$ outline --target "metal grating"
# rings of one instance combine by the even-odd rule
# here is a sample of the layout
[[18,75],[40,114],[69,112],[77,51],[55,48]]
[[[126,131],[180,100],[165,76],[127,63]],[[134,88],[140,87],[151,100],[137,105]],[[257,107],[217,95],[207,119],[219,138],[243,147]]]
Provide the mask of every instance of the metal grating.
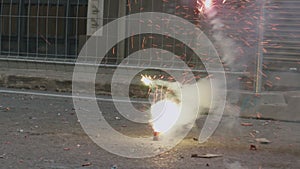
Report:
[[[196,24],[200,19],[198,15],[194,13],[194,8],[193,1],[187,3],[181,0],[167,1],[145,0],[48,0],[0,0],[0,30],[1,34],[0,39],[0,60],[32,61],[74,64],[79,53],[86,40],[100,27],[116,19],[125,15],[142,12],[162,12],[177,15]],[[203,70],[203,65],[190,49],[174,39],[170,38],[165,38],[159,35],[140,35],[129,38],[118,44],[109,52],[101,64],[108,66],[116,66],[125,58],[132,53],[145,48],[157,47],[174,53],[183,58],[184,61],[196,69]],[[130,27],[122,24],[118,31],[124,29],[124,34]]]
[[78,53],[80,36],[86,34],[87,10],[87,0],[0,0],[0,30],[1,34],[0,39],[0,43],[1,58],[41,60],[63,60],[65,61],[74,59]]
[[299,70],[300,66],[300,5],[300,1],[296,0],[269,0],[266,2],[265,15],[265,25],[263,46],[264,62],[269,69],[286,70]]

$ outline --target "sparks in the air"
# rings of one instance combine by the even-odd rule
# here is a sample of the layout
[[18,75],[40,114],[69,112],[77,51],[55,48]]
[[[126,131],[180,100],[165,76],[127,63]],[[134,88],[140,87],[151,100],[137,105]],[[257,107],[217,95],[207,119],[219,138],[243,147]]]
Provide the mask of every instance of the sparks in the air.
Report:
[[204,0],[204,2],[203,2],[206,10],[209,10],[213,5],[213,0]]
[[154,140],[158,140],[158,136],[167,132],[175,125],[179,117],[180,113],[180,109],[179,102],[173,100],[177,100],[175,95],[170,98],[168,98],[168,94],[166,93],[170,92],[163,88],[163,86],[167,86],[171,87],[175,83],[160,80],[156,79],[154,79],[150,76],[146,75],[141,75],[141,81],[142,81],[144,85],[149,86],[152,91],[153,89],[153,92],[161,92],[162,96],[160,99],[154,99],[154,101],[152,104],[150,112],[151,114],[151,118],[150,122],[152,126],[152,128],[154,132]]
[[206,13],[211,10],[214,4],[213,0],[197,0],[197,7],[199,12],[203,14]]
[[151,77],[146,75],[140,75],[142,76],[141,80],[146,86],[150,86],[152,83],[153,82]]

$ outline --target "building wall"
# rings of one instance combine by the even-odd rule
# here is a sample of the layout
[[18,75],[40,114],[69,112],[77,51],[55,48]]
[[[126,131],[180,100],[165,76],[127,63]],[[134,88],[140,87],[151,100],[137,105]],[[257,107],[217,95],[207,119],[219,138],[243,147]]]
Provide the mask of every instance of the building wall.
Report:
[[3,0],[0,7],[1,18],[0,16],[1,24],[1,55],[23,58],[30,57],[38,58],[39,57],[52,59],[55,58],[59,59],[60,58],[66,59],[74,57],[77,53],[78,45],[78,36],[86,34],[87,1],[79,0],[68,0],[64,1],[54,0],[22,0],[18,1],[14,0]]
[[[124,15],[142,12],[162,12],[179,15],[188,19],[193,19],[192,15],[193,11],[191,9],[189,14],[183,9],[176,8],[177,5],[183,8],[188,8],[187,4],[183,4],[178,0],[173,1],[141,0],[122,0],[125,7],[120,6],[121,0],[2,0],[0,4],[0,30],[1,34],[0,39],[0,44],[1,58],[31,59],[46,60],[55,60],[72,61],[76,58],[86,40],[100,27]],[[154,43],[149,37],[153,35],[142,35],[124,41],[123,58],[129,54],[142,48],[142,41],[147,41],[147,47],[151,47]],[[111,50],[107,55],[105,63],[113,64],[117,64],[118,55],[122,55],[120,52],[116,53]],[[178,43],[174,40],[165,40],[167,45]],[[118,50],[121,46],[117,46],[112,50]],[[136,46],[130,47],[133,40]],[[121,8],[125,9],[122,14]],[[176,49],[170,48],[171,52]],[[123,25],[125,32],[127,28]]]

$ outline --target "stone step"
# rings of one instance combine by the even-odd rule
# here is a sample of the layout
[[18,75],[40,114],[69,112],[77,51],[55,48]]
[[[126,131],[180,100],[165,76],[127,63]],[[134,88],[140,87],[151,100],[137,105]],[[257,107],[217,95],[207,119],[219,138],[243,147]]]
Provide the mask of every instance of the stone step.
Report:
[[[227,97],[228,97],[229,103],[237,105],[240,109],[239,116],[246,117],[254,117],[254,118],[258,117],[266,119],[271,119],[289,121],[300,121],[300,92],[286,92],[284,95],[283,92],[266,92],[259,95],[250,92],[244,91],[229,91]],[[230,115],[230,113],[226,113],[224,114]]]
[[297,119],[299,120],[300,118],[300,92],[298,91],[293,91],[291,92],[287,92],[284,94],[287,102],[287,110],[286,110],[288,113],[290,118]]

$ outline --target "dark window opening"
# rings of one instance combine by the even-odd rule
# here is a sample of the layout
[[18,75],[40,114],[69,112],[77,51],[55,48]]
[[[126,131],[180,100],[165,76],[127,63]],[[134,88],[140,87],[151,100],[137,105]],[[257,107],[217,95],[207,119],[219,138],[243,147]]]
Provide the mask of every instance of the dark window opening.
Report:
[[46,59],[66,58],[75,59],[80,50],[78,43],[79,44],[80,35],[86,35],[86,24],[88,0],[68,0],[64,1],[54,0],[23,0],[17,1],[12,0],[8,1],[3,1],[0,5],[0,30],[1,34],[0,39],[0,47],[1,55],[8,57],[43,57]]

